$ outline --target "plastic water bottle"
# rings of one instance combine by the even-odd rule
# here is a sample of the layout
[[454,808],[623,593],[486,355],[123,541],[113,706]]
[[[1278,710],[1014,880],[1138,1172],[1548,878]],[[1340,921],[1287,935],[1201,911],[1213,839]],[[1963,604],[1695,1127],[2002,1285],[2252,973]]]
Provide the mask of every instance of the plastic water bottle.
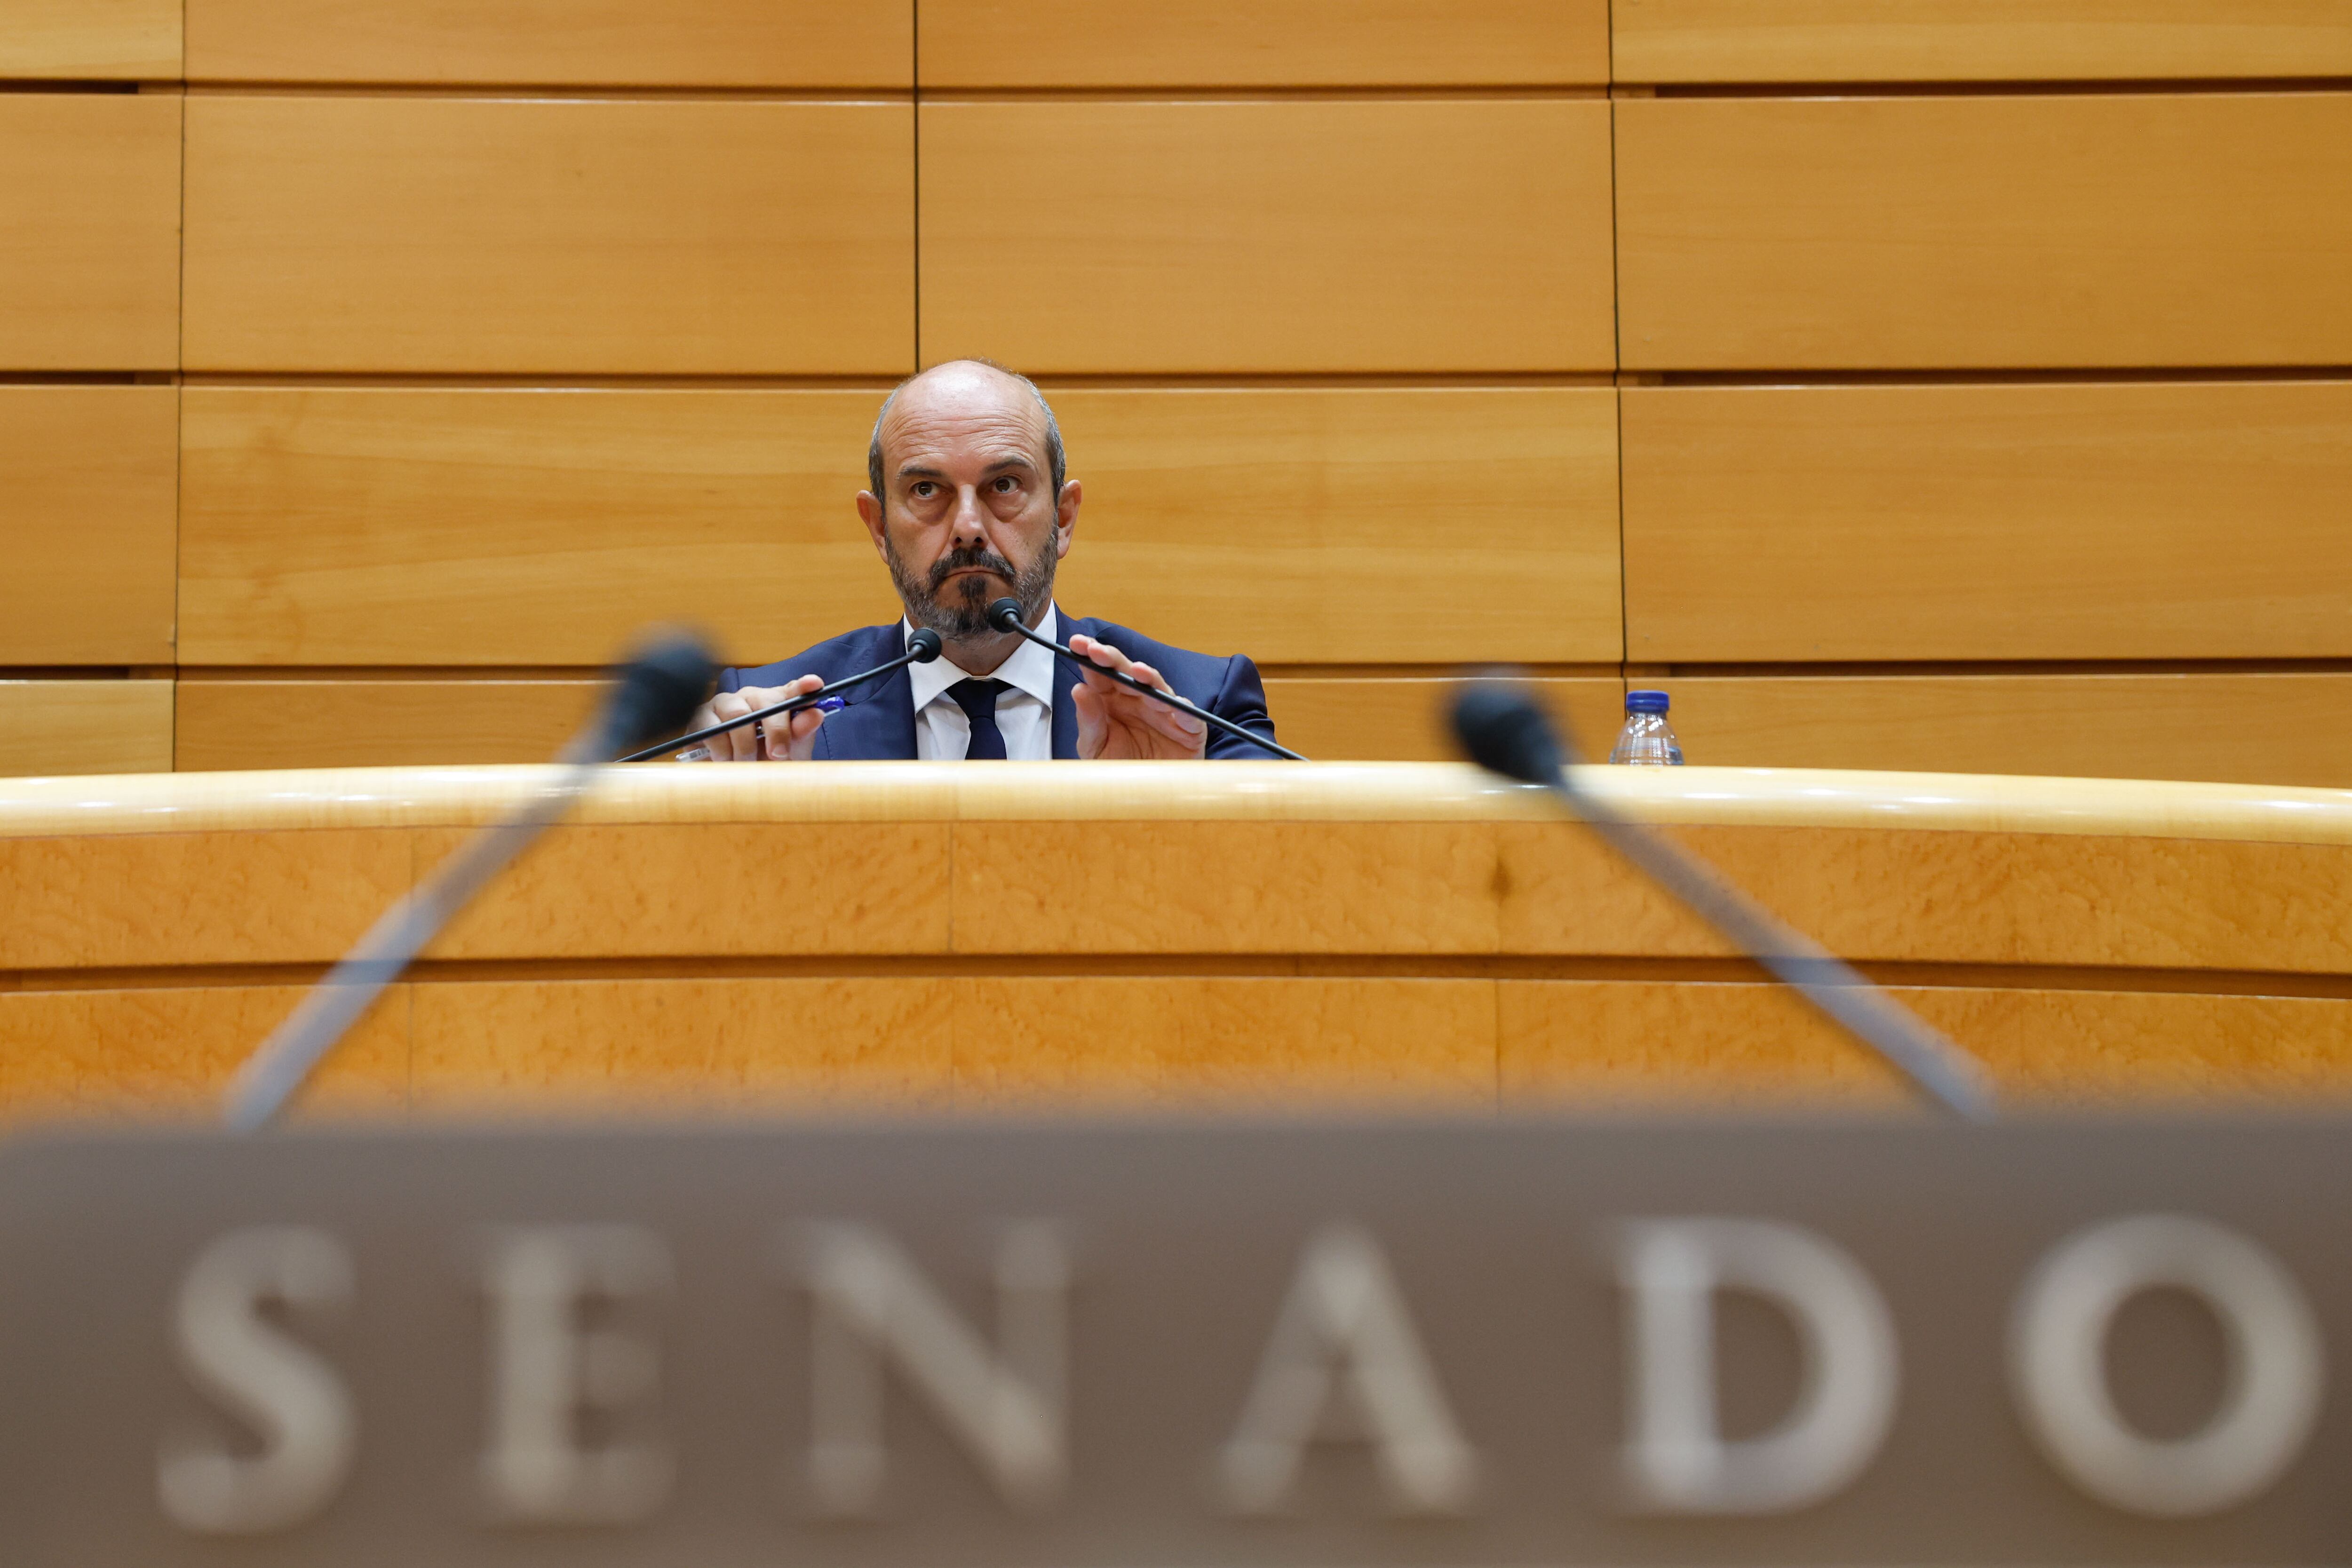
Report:
[[1639,765],[1684,765],[1685,757],[1667,719],[1670,699],[1665,690],[1628,690],[1625,700],[1626,721],[1609,758],[1611,763]]

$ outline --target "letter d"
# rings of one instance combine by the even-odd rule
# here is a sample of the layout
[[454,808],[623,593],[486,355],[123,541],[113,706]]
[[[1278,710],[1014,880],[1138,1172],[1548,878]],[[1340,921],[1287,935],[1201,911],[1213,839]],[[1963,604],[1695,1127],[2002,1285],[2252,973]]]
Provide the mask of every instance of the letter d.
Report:
[[[1628,1300],[1630,1436],[1622,1463],[1640,1503],[1661,1511],[1759,1515],[1790,1510],[1824,1500],[1853,1480],[1875,1455],[1894,1417],[1897,1383],[1897,1352],[1892,1320],[1870,1279],[1847,1254],[1817,1235],[1783,1224],[1718,1217],[1631,1222],[1619,1232],[1618,1273]],[[1800,1333],[1804,1378],[1791,1413],[1779,1427],[1759,1437],[1728,1442],[1720,1434],[1716,1405],[1714,1293],[1728,1286],[1767,1297],[1788,1314]]]

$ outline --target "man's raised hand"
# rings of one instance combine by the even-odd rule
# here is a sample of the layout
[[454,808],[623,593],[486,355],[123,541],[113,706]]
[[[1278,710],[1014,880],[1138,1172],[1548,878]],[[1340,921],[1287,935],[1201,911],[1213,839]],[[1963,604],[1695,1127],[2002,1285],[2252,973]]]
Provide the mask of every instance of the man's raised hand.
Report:
[[[711,761],[808,761],[814,754],[815,735],[825,716],[818,710],[807,710],[735,729],[703,742]],[[810,673],[777,689],[748,689],[718,694],[698,711],[690,728],[699,730],[817,689],[824,683],[820,676]],[[760,734],[765,731],[767,745],[763,755]]]
[[[1205,756],[1208,727],[1197,719],[1116,683],[1089,668],[1072,692],[1077,723],[1076,749],[1080,759],[1199,760]],[[1149,666],[1133,661],[1107,643],[1082,635],[1070,638],[1070,648],[1096,666],[1122,673],[1159,690],[1174,694],[1162,676]]]

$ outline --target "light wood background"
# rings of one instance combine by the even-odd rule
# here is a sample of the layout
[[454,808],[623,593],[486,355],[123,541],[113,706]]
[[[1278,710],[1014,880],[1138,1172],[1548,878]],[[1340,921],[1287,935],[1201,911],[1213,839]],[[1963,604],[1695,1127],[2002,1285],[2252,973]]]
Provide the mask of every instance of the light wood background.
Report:
[[764,661],[893,609],[851,506],[879,397],[920,363],[982,353],[1038,374],[1056,402],[1088,500],[1063,601],[1185,645],[1260,659],[1284,736],[1319,757],[1435,757],[1444,680],[1465,664],[1528,666],[1591,746],[1606,745],[1626,685],[1665,686],[1694,761],[2352,783],[2352,5],[2330,0],[12,0],[0,16],[0,773],[525,760],[549,752],[591,700],[595,672],[647,621],[700,623],[738,659]]

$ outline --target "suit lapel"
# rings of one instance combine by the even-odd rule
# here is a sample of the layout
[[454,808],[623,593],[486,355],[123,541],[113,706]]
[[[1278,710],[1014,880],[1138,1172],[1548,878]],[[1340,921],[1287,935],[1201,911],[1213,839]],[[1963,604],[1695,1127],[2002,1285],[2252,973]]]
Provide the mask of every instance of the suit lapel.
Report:
[[[845,694],[845,707],[827,716],[818,731],[817,756],[829,760],[915,760],[917,756],[910,679],[902,668],[875,683]],[[862,668],[895,657],[905,651],[900,628],[891,626]]]

